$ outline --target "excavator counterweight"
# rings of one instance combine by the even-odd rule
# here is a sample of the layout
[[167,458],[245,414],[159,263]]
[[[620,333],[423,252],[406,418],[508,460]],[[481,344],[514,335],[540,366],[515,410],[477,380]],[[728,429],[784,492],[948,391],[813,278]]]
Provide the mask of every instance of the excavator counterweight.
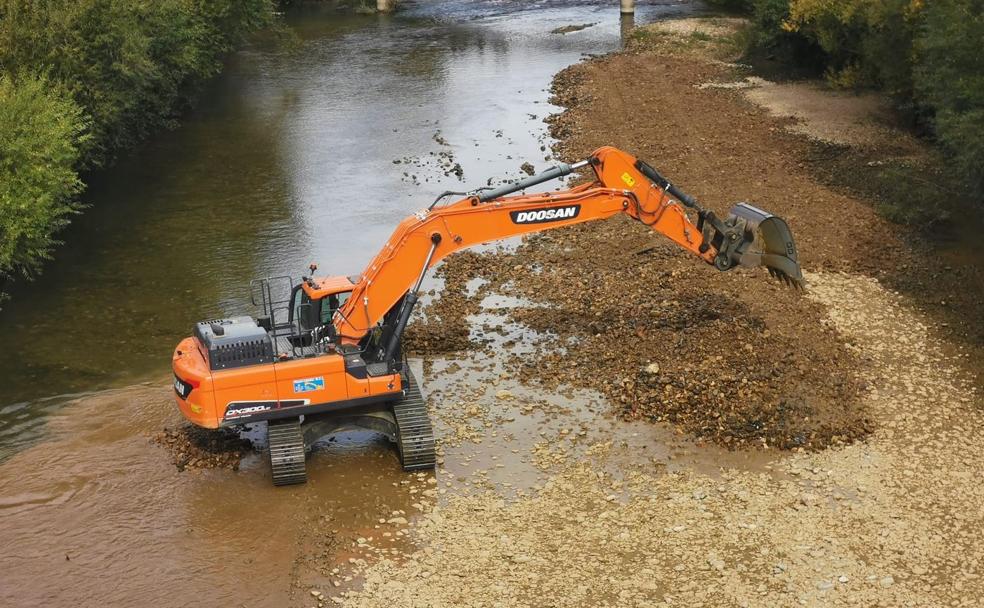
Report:
[[[172,358],[176,402],[184,417],[205,428],[233,427],[258,422],[267,423],[274,484],[305,482],[305,447],[326,434],[351,427],[369,428],[387,435],[396,444],[404,469],[428,468],[434,465],[434,439],[424,399],[402,356],[402,339],[427,271],[447,255],[477,244],[627,214],[722,271],[742,266],[764,266],[772,275],[796,287],[804,285],[793,236],[784,221],[747,203],[738,203],[723,221],[663,177],[653,167],[616,148],[602,147],[580,163],[560,164],[546,172],[495,188],[482,188],[444,206],[437,203],[406,218],[360,275],[350,276],[261,279],[250,286],[261,315],[198,322],[194,335],[180,342]],[[594,180],[565,190],[527,195],[524,190],[583,169],[594,172]]]

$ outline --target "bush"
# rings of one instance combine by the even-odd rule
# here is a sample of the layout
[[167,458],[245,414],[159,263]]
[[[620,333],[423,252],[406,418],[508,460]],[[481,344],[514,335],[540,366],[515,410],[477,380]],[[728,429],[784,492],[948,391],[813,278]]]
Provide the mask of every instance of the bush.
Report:
[[915,73],[916,96],[920,102],[930,107],[936,113],[933,122],[937,138],[953,160],[955,169],[963,176],[978,195],[984,195],[984,56],[981,45],[984,40],[984,0],[948,0],[926,5],[925,19],[916,43],[918,63]]
[[8,279],[14,275],[29,276],[38,269],[39,264],[50,256],[51,247],[56,244],[51,235],[68,222],[68,216],[78,209],[74,199],[83,187],[75,170],[80,154],[79,146],[86,142],[84,114],[63,88],[43,77],[23,75],[16,78],[0,74],[0,279]]
[[[272,0],[0,0],[0,74],[4,74],[1,137],[4,142],[0,190],[5,217],[0,218],[0,276],[30,275],[50,253],[53,233],[67,222],[69,214],[78,207],[70,201],[82,188],[75,171],[110,163],[117,153],[139,142],[158,129],[172,125],[205,80],[220,71],[222,57],[243,35],[268,23],[273,11]],[[10,76],[28,74],[45,74],[44,78]],[[87,126],[87,136],[81,137],[83,123]]]
[[911,98],[912,88],[911,76],[913,39],[921,14],[920,5],[908,0],[790,0],[789,15],[780,25],[783,30],[804,38],[821,50],[829,79],[833,84],[845,87],[874,86],[882,88],[901,99]]
[[741,12],[743,13],[751,11],[753,7],[753,0],[709,0],[710,4],[718,7],[727,11]]
[[[877,88],[892,95],[900,109],[905,110],[919,126],[931,126],[936,138],[952,160],[953,168],[977,196],[984,194],[984,54],[980,51],[984,37],[984,0],[772,0],[747,0],[755,26],[754,45],[799,66],[820,67],[834,87]],[[716,0],[731,5],[740,5],[742,0]]]
[[765,51],[788,62],[807,67],[815,71],[822,69],[821,61],[822,51],[814,41],[790,29],[788,22],[790,15],[790,0],[750,0],[754,32],[752,39],[752,47]]
[[66,87],[92,120],[92,136],[85,160],[96,165],[111,161],[116,152],[129,147],[163,126],[167,126],[184,107],[198,85],[221,69],[221,57],[240,35],[263,24],[271,12],[269,0],[159,0],[138,3],[131,0],[0,0],[0,65],[9,72],[22,69],[43,70]]

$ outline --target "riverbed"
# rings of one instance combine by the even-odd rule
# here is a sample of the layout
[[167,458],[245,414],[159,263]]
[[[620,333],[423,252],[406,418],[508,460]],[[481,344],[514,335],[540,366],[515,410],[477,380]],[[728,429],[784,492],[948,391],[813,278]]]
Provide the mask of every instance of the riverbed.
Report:
[[[312,261],[326,274],[355,274],[374,254],[396,223],[446,190],[464,190],[517,177],[524,161],[544,170],[553,163],[543,118],[554,111],[547,89],[555,72],[587,55],[619,49],[627,26],[614,2],[462,2],[406,3],[397,15],[358,15],[321,7],[293,10],[283,17],[296,43],[254,45],[236,53],[177,129],[160,135],[104,172],[90,176],[84,200],[90,206],[63,235],[65,243],[38,282],[16,287],[0,318],[4,394],[0,401],[0,546],[0,605],[277,605],[298,601],[307,585],[329,581],[325,563],[343,562],[354,537],[371,534],[397,511],[412,517],[418,496],[436,491],[432,477],[403,475],[386,440],[370,434],[349,434],[319,446],[309,463],[308,486],[273,489],[262,453],[246,459],[239,470],[178,471],[150,436],[178,421],[168,383],[170,351],[197,319],[249,312],[248,281],[260,276],[301,275]],[[605,409],[597,393],[572,396],[532,396],[500,406],[502,440],[451,448],[450,485],[473,462],[492,472],[490,483],[530,488],[544,472],[517,454],[517,447],[600,417]],[[471,398],[493,408],[497,392],[525,390],[500,378],[493,363],[475,358],[463,370],[439,359],[412,362],[441,398],[450,402],[475,383],[493,388]],[[655,456],[686,463],[690,445],[666,432],[643,434],[611,422],[583,431],[650,445]],[[639,6],[637,22],[695,12],[692,2],[655,2]],[[554,399],[552,414],[525,424],[521,415],[527,402]],[[438,425],[448,437],[460,431],[451,420]],[[582,30],[551,33],[567,25],[586,25]],[[447,376],[431,378],[424,365]]]

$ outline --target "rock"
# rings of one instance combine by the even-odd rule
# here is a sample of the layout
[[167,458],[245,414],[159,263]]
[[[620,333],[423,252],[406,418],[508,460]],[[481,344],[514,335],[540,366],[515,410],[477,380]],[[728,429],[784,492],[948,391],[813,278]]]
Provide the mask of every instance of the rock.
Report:
[[660,372],[660,365],[657,363],[651,363],[645,367],[646,373],[653,375],[658,375]]
[[814,506],[818,504],[820,499],[818,495],[811,493],[807,492],[800,495],[799,500],[800,504],[804,506],[810,507]]
[[714,553],[710,553],[707,558],[707,563],[713,568],[719,571],[723,571],[725,569],[726,565],[723,559],[722,559]]
[[895,582],[893,577],[889,575],[881,578],[879,582],[880,587],[884,588],[888,588],[892,586]]
[[496,392],[496,398],[505,400],[506,399],[512,399],[513,397],[512,393],[506,389],[501,389]]
[[406,525],[408,522],[406,518],[402,517],[394,517],[386,521],[390,524],[402,525]]

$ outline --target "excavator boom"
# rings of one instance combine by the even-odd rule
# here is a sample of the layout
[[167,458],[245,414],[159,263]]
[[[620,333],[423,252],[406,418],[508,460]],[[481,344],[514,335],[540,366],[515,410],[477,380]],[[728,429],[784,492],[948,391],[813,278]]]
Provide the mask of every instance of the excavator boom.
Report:
[[[728,270],[737,265],[766,266],[774,275],[795,286],[804,285],[792,236],[784,221],[745,203],[737,205],[723,222],[656,172],[653,168],[625,152],[605,146],[580,163],[563,164],[535,176],[491,190],[480,191],[450,204],[420,211],[404,220],[363,272],[348,301],[333,320],[337,332],[347,342],[358,343],[405,297],[426,270],[455,251],[482,243],[605,218],[624,212],[719,269]],[[591,182],[563,191],[529,195],[508,196],[583,168],[590,167],[596,178]],[[696,224],[686,215],[685,205],[697,212]]]

